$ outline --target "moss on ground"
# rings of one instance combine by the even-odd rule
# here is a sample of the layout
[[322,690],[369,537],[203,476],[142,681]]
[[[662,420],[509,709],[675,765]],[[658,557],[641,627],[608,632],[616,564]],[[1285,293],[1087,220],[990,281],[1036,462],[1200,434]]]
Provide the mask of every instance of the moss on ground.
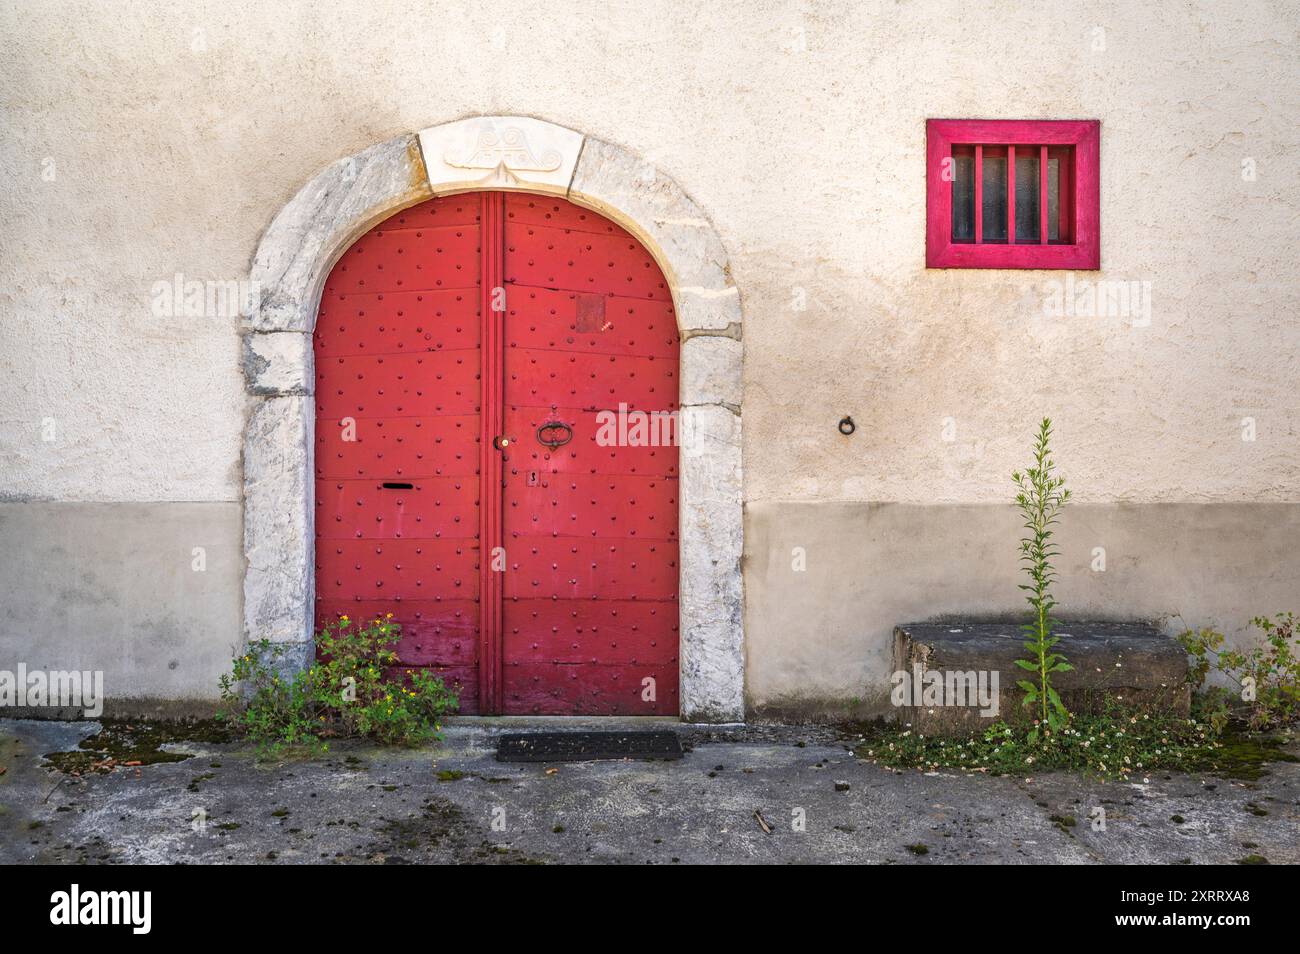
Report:
[[162,746],[169,743],[195,742],[220,743],[233,741],[227,726],[215,720],[192,721],[102,720],[100,732],[83,739],[76,750],[47,753],[42,757],[49,765],[67,774],[78,775],[93,772],[108,772],[119,766],[133,766],[184,761],[192,756],[184,753],[165,751]]
[[1273,762],[1300,762],[1300,758],[1283,748],[1293,738],[1242,731],[1230,731],[1224,737],[1214,760],[1214,772],[1222,777],[1253,782],[1268,772],[1267,765]]

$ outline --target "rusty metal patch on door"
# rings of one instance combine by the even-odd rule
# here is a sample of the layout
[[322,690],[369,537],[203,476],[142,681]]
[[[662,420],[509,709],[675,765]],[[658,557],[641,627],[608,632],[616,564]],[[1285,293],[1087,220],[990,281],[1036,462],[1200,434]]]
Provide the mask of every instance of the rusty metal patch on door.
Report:
[[576,332],[581,333],[599,333],[608,330],[606,322],[606,300],[604,295],[581,294],[577,296],[576,309]]

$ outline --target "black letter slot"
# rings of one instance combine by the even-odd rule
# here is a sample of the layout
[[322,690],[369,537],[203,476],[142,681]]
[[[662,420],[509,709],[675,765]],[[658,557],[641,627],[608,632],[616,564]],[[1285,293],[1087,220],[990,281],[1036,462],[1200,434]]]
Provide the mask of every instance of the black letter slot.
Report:
[[383,482],[382,485],[383,489],[413,489],[413,484],[406,482]]

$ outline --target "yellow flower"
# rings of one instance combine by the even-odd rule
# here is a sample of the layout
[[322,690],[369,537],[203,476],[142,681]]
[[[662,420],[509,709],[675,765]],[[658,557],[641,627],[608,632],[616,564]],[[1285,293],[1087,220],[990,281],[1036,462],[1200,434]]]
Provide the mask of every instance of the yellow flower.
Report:
[[393,615],[390,611],[390,613],[387,613],[385,618],[389,619],[393,619]]

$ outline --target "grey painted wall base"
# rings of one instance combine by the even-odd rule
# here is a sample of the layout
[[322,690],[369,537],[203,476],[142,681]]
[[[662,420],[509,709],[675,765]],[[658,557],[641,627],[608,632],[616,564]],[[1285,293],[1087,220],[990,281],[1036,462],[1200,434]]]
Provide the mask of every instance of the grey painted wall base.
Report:
[[[0,503],[0,607],[0,670],[15,671],[21,662],[30,670],[103,670],[105,697],[118,703],[118,711],[190,714],[209,712],[218,695],[217,681],[241,643],[240,591],[243,573],[240,503],[28,503]],[[132,700],[140,700],[140,707],[122,706]]]
[[[950,617],[1003,619],[1022,610],[1017,546],[1021,523],[1012,506],[764,502],[748,504],[745,540],[748,713],[750,718],[809,720],[888,716],[892,634],[895,623]],[[1060,580],[1055,590],[1062,619],[1153,619],[1168,633],[1200,625],[1217,625],[1234,640],[1246,641],[1251,616],[1300,609],[1300,503],[1159,504],[1073,504],[1065,510],[1058,538]],[[807,569],[793,570],[792,549],[804,547]],[[1105,570],[1095,570],[1096,548],[1104,548]]]
[[[1002,618],[1021,609],[1016,562],[1017,518],[1010,506],[763,502],[747,507],[745,586],[748,719],[823,719],[887,715],[893,626],[899,621],[951,616]],[[208,715],[217,698],[217,680],[243,641],[240,603],[243,575],[239,503],[31,503],[0,503],[0,668],[103,669],[109,714]],[[1187,626],[1214,625],[1243,640],[1250,616],[1300,608],[1300,503],[1199,504],[1078,504],[1067,509],[1061,529],[1061,580],[1056,592],[1065,618],[1147,618],[1171,632]],[[792,548],[805,548],[807,570],[792,569]],[[195,546],[205,548],[206,570],[192,570]],[[1105,547],[1106,570],[1093,571],[1096,547]],[[729,626],[720,601],[717,619],[703,625]]]
[[103,710],[98,716],[88,715],[83,708],[19,707],[0,711],[0,717],[7,719],[30,719],[48,721],[75,721],[86,720],[97,721],[123,719],[146,719],[164,721],[188,721],[212,719],[224,708],[218,699],[162,699],[155,697],[137,697],[133,698],[109,698],[104,701]]

